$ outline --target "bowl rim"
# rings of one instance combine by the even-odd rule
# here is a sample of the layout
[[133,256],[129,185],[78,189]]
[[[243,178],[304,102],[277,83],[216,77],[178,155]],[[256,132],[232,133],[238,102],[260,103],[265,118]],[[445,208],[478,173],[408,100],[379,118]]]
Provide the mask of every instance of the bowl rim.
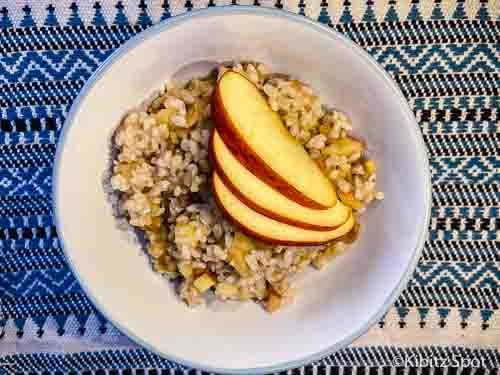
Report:
[[[373,57],[348,38],[332,29],[312,19],[284,10],[253,6],[228,5],[210,8],[200,9],[174,16],[148,28],[130,39],[105,59],[86,82],[75,99],[66,118],[58,139],[54,162],[52,181],[52,205],[55,224],[60,244],[70,269],[88,298],[105,318],[136,343],[166,359],[188,367],[213,373],[230,374],[248,374],[277,372],[306,365],[322,359],[335,352],[346,347],[369,330],[390,308],[406,286],[418,262],[428,235],[431,215],[431,179],[429,163],[426,146],[418,124],[402,92],[389,75],[377,62]],[[199,18],[228,15],[232,14],[252,15],[284,18],[328,35],[332,39],[339,39],[352,49],[360,58],[365,60],[374,73],[381,75],[393,92],[398,98],[408,120],[413,123],[413,134],[425,177],[425,213],[423,227],[420,231],[416,246],[413,251],[413,255],[396,287],[374,315],[349,336],[331,346],[316,353],[296,360],[277,363],[272,365],[250,368],[219,368],[163,352],[136,336],[123,325],[115,320],[112,313],[97,303],[96,299],[88,291],[72,261],[71,255],[66,249],[63,234],[59,224],[59,217],[57,197],[58,193],[60,164],[66,137],[82,102],[89,92],[108,70],[120,57],[145,40],[159,33],[167,30],[185,22],[194,21]]]

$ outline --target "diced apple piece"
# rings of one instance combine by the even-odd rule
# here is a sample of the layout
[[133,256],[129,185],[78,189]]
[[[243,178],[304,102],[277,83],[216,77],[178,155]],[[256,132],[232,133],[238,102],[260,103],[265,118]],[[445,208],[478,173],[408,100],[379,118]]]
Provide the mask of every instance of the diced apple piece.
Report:
[[161,217],[156,216],[158,217],[153,217],[151,223],[147,228],[148,229],[152,231],[157,232],[161,230],[162,221]]
[[364,203],[360,201],[355,198],[353,192],[347,192],[345,193],[340,191],[339,190],[338,195],[341,201],[346,205],[356,210],[359,210],[364,207]]
[[165,255],[161,257],[153,260],[153,267],[155,271],[161,274],[165,274],[166,273],[171,275],[172,276],[176,273],[177,269],[176,263],[167,256],[165,256]]
[[166,108],[161,110],[155,114],[156,121],[161,124],[167,124],[168,126],[171,117],[175,114],[176,110],[173,108]]
[[337,200],[335,207],[322,210],[307,208],[287,198],[262,181],[243,166],[233,155],[216,130],[212,135],[210,151],[214,167],[226,186],[246,205],[256,211],[275,220],[307,229],[320,230],[330,230],[343,224],[350,215],[350,209]]
[[202,275],[206,272],[206,268],[201,268],[193,267],[192,272],[192,277],[195,278],[196,278]]
[[354,224],[354,218],[351,214],[346,222],[336,229],[327,231],[317,231],[300,228],[271,219],[253,210],[241,202],[224,184],[218,175],[214,171],[212,182],[212,188],[216,202],[223,212],[245,233],[262,241],[269,243],[287,245],[316,245],[328,242],[349,232]]
[[294,291],[290,288],[289,280],[285,277],[281,281],[273,283],[272,282],[272,287],[271,285],[273,291],[281,296],[291,295],[289,294]]
[[329,155],[346,156],[350,156],[356,153],[362,153],[364,149],[364,145],[360,142],[350,137],[339,138],[339,139],[335,140],[323,150],[323,153]]
[[193,275],[193,268],[191,264],[189,263],[183,262],[178,265],[178,269],[181,274],[182,274],[184,278],[188,279],[189,278]]
[[266,301],[265,302],[265,307],[268,312],[272,313],[276,311],[281,307],[282,303],[282,299],[280,295],[273,291],[271,291]]
[[167,249],[166,243],[160,240],[156,240],[152,242],[151,241],[149,249],[149,253],[152,257],[156,259],[162,256],[166,253]]
[[239,273],[241,277],[246,277],[250,275],[251,271],[247,263],[246,262],[245,258],[248,252],[249,251],[238,247],[232,246],[229,251],[229,261],[231,266]]
[[365,160],[363,163],[364,168],[367,175],[369,176],[374,174],[375,172],[376,174],[377,168],[375,162],[372,160]]
[[191,127],[198,121],[200,117],[200,113],[199,104],[196,102],[189,106],[189,108],[186,117],[187,127],[189,128]]
[[215,285],[216,282],[214,278],[208,273],[204,273],[195,280],[194,280],[193,284],[196,289],[201,293],[203,293]]
[[239,294],[239,299],[243,301],[251,299],[253,296],[251,292],[247,289],[243,288],[241,288]]
[[229,262],[237,271],[242,277],[246,277],[250,275],[250,268],[246,262],[245,258],[249,251],[255,248],[255,244],[253,240],[238,230],[235,234],[231,247],[228,252],[229,254]]
[[215,294],[221,297],[230,299],[234,299],[239,298],[240,292],[238,286],[228,283],[221,283],[216,286]]
[[267,286],[267,282],[263,280],[259,280],[256,285],[256,291],[255,289],[256,298],[260,300],[262,300],[266,299],[269,293],[269,289]]
[[238,230],[235,234],[232,244],[232,247],[238,248],[246,252],[247,252],[254,249],[255,248],[255,244],[253,240]]
[[219,79],[213,98],[212,109],[218,132],[229,149],[239,162],[266,184],[290,199],[304,206],[317,209],[323,209],[333,207],[336,202],[335,191],[331,183],[302,146],[288,131],[282,122],[279,115],[270,108],[266,100],[258,88],[244,76],[236,72],[228,71]]
[[182,224],[178,223],[175,227],[175,241],[177,245],[186,245],[194,247],[197,245],[198,241],[195,234],[197,229],[195,223],[190,223]]

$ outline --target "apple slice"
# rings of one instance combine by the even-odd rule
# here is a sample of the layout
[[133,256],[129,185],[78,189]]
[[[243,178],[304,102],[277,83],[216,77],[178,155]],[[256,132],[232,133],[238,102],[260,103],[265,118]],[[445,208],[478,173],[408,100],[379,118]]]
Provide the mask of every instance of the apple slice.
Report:
[[214,128],[210,142],[210,151],[212,163],[218,175],[223,181],[225,186],[244,204],[254,210],[264,215],[281,222],[307,229],[328,231],[345,223],[351,214],[351,209],[338,200],[334,207],[328,209],[318,210],[305,207],[289,199],[266,184],[250,172],[235,158],[218,133]]
[[354,218],[351,214],[346,222],[341,226],[333,230],[327,231],[317,231],[300,228],[274,220],[255,211],[244,204],[226,187],[221,179],[215,171],[213,174],[212,185],[215,201],[228,218],[230,218],[242,231],[255,238],[264,242],[280,245],[318,245],[328,242],[348,233],[352,228],[355,222]]
[[283,124],[278,114],[270,108],[265,98],[256,86],[242,75],[228,70],[221,78],[218,83],[213,97],[212,110],[219,134],[235,157],[253,174],[267,184],[290,199],[306,207],[317,209],[332,208],[336,203],[336,195],[332,184],[308,154],[302,145],[294,138],[290,134]]

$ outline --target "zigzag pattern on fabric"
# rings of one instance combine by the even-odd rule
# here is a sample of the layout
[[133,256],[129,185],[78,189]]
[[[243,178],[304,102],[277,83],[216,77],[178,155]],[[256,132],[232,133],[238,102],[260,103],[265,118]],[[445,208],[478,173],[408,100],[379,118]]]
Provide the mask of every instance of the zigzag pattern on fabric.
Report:
[[[36,354],[8,356],[2,360],[13,363],[14,372],[17,365],[24,370],[41,372],[47,370],[67,372],[91,369],[115,369],[119,370],[124,368],[147,369],[177,369],[184,370],[183,366],[175,365],[143,349],[77,353],[68,355],[46,354]],[[500,353],[495,350],[486,350],[462,348],[452,346],[445,348],[434,346],[428,346],[417,348],[371,347],[359,348],[346,348],[312,365],[318,368],[318,374],[337,374],[338,370],[332,366],[359,367],[392,367],[396,358],[406,358],[416,356],[424,358],[451,358],[455,356],[465,358],[484,358],[485,368],[497,368],[500,364]],[[209,373],[193,370],[189,372],[167,372],[168,375],[182,374],[189,375],[205,375]],[[308,371],[303,372],[303,369],[292,370],[287,374],[314,374],[310,367]],[[151,375],[143,372],[135,374]],[[320,369],[324,366],[333,367]]]
[[[479,81],[498,89],[498,71],[500,67],[500,44],[468,44],[463,45],[449,44],[439,44],[419,46],[395,46],[371,47],[365,48],[388,72],[396,76],[400,83],[413,84],[425,83],[429,81],[434,82],[450,83],[449,80],[477,83]],[[88,79],[90,75],[123,41],[115,46],[105,49],[86,48],[80,45],[66,48],[59,51],[50,50],[46,51],[19,51],[0,54],[0,84],[12,83],[17,84],[26,83],[40,80],[49,82],[53,81],[76,81]],[[80,43],[86,40],[83,36],[75,39]],[[423,76],[404,76],[419,74]],[[465,74],[477,73],[471,76]],[[8,85],[0,87],[7,89]]]

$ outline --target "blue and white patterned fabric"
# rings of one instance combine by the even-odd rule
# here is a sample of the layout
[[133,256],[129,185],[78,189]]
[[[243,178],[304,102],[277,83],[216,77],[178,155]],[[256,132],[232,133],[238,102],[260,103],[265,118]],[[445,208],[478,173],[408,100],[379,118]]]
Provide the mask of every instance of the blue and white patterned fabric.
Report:
[[55,232],[50,193],[55,145],[72,101],[91,74],[112,52],[132,36],[151,25],[181,13],[208,6],[246,4],[287,9],[326,24],[358,43],[386,69],[400,86],[417,118],[429,150],[433,185],[433,203],[430,236],[412,280],[394,305],[380,322],[351,346],[319,362],[293,371],[298,374],[415,374],[442,371],[424,367],[434,358],[434,366],[462,364],[466,369],[447,369],[455,373],[473,373],[479,362],[487,374],[500,366],[500,206],[500,5],[499,1],[447,0],[366,1],[316,0],[152,0],[80,0],[0,0],[0,374],[170,374],[188,372],[181,367],[139,347],[115,328],[92,306],[68,268]]

